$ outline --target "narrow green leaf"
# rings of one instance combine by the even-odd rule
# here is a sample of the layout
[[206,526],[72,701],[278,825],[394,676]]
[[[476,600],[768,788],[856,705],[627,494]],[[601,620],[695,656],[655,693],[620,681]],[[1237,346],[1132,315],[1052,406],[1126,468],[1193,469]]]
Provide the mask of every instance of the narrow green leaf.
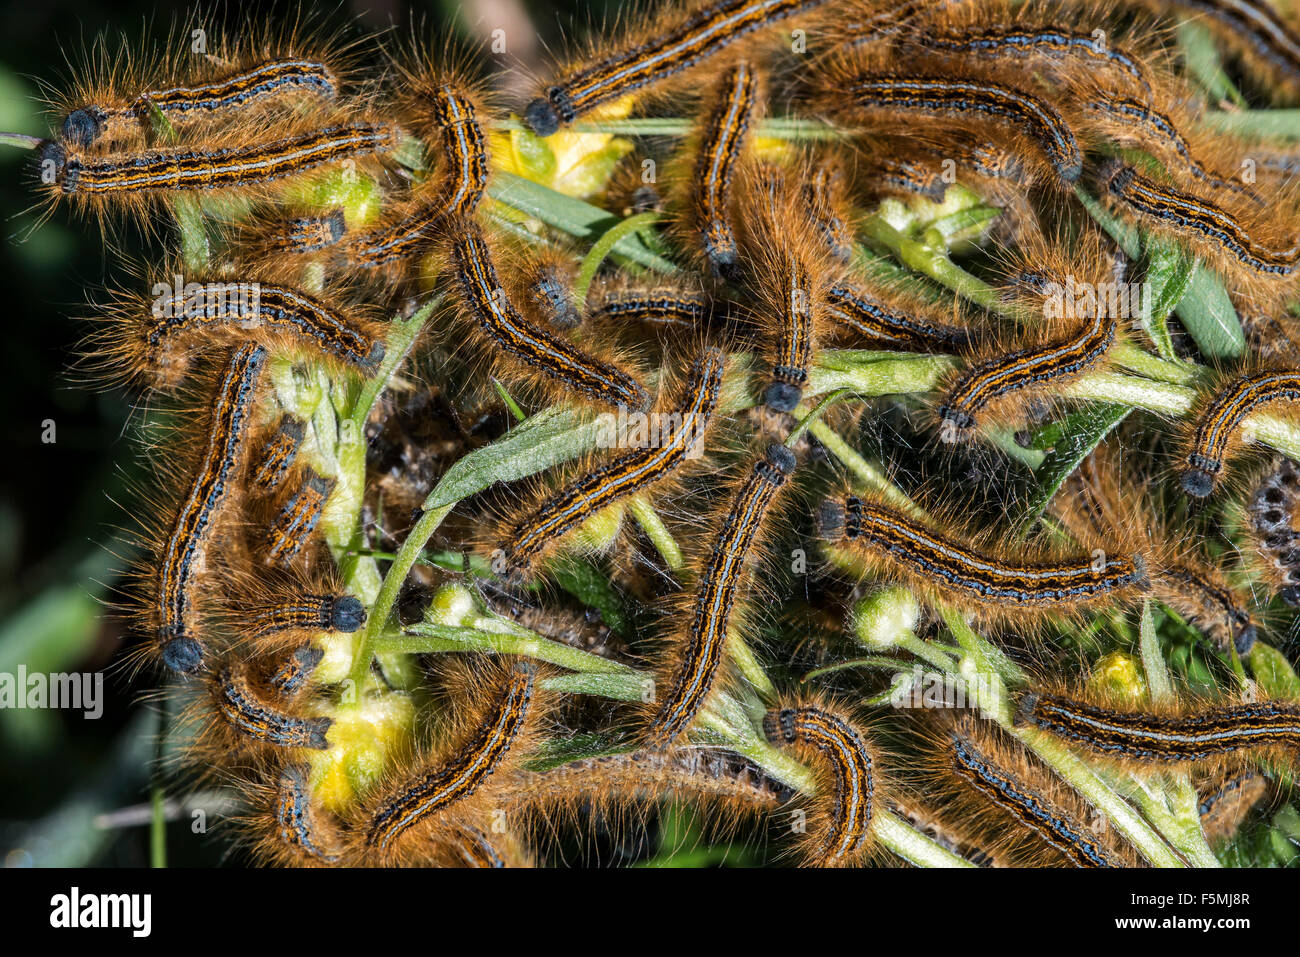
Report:
[[1251,651],[1249,657],[1252,672],[1261,689],[1270,697],[1294,700],[1300,697],[1300,680],[1283,654],[1275,648],[1263,642],[1256,642]]
[[1290,140],[1300,140],[1300,108],[1231,111],[1207,111],[1202,117],[1202,122],[1215,131],[1253,138],[1274,138]]
[[[505,171],[498,171],[488,191],[494,199],[567,234],[591,243],[620,222],[619,218],[602,209]],[[611,255],[617,260],[638,265],[663,274],[674,274],[679,268],[648,245],[643,232],[636,232],[622,237],[612,248]]]
[[1212,358],[1227,358],[1241,356],[1245,349],[1245,339],[1240,320],[1224,286],[1218,277],[1200,262],[1194,266],[1186,293],[1175,311],[1203,354]]
[[1063,483],[1077,468],[1082,461],[1132,410],[1127,406],[1096,404],[1074,412],[1064,418],[1061,436],[1035,472],[1038,486],[1018,524],[1019,535],[1025,535],[1042,514]]
[[1212,33],[1201,23],[1189,20],[1179,24],[1177,31],[1178,42],[1188,72],[1213,100],[1227,100],[1244,107],[1246,101],[1227,75],[1223,68],[1218,46]]
[[1160,356],[1169,360],[1176,359],[1167,323],[1169,315],[1185,297],[1195,269],[1194,264],[1174,244],[1148,239],[1146,251],[1147,265],[1145,276],[1148,294],[1142,297],[1147,311],[1141,319]]
[[498,482],[512,482],[573,459],[594,447],[601,424],[599,419],[585,420],[577,410],[552,406],[532,416],[492,444],[463,456],[449,468],[424,504],[426,511],[451,505]]

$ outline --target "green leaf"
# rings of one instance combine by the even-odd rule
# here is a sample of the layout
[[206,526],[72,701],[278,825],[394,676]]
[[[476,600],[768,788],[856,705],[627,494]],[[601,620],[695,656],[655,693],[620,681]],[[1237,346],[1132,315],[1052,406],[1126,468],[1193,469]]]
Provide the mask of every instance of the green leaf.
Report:
[[1145,327],[1161,357],[1170,360],[1176,359],[1167,324],[1168,316],[1184,298],[1195,270],[1194,264],[1174,244],[1149,238],[1146,249],[1147,261],[1145,280],[1149,292],[1143,299],[1148,311],[1142,318]]
[[629,624],[624,610],[622,598],[604,573],[588,560],[570,555],[551,563],[547,569],[548,574],[561,587],[585,606],[599,611],[604,622],[614,632],[623,637],[629,637]]
[[1188,72],[1213,100],[1228,100],[1238,105],[1245,106],[1245,99],[1225,73],[1214,36],[1203,24],[1190,20],[1179,24],[1177,31],[1178,42]]
[[1250,138],[1273,138],[1291,140],[1300,140],[1300,108],[1232,111],[1207,111],[1202,117],[1202,122],[1208,127],[1217,131]]
[[1251,650],[1249,657],[1252,672],[1261,689],[1270,697],[1291,700],[1300,699],[1300,680],[1283,654],[1274,647],[1258,640]]
[[[591,243],[620,222],[619,218],[600,208],[560,193],[508,172],[499,171],[494,177],[488,193],[496,200],[567,234]],[[678,272],[678,267],[649,246],[641,232],[622,237],[610,253],[616,260],[641,266],[663,274]]]
[[1198,262],[1194,267],[1186,293],[1175,310],[1183,325],[1205,355],[1214,358],[1238,357],[1245,351],[1245,336],[1235,309],[1220,279],[1202,264]]
[[574,459],[595,446],[601,426],[600,419],[587,420],[576,410],[552,406],[532,416],[492,444],[463,456],[449,468],[423,505],[426,511],[449,506],[498,482],[512,482]]
[[1023,537],[1040,517],[1064,482],[1077,468],[1082,461],[1132,410],[1127,406],[1096,404],[1068,414],[1062,422],[1062,435],[1035,472],[1038,484],[1018,525],[1019,534]]

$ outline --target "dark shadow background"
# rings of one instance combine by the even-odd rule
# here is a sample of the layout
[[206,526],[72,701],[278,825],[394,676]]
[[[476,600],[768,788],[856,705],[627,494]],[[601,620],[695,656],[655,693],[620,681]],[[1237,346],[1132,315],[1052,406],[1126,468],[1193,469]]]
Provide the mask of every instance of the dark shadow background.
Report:
[[[66,711],[0,709],[0,852],[7,866],[58,864],[145,865],[148,861],[148,826],[107,826],[98,816],[148,802],[146,774],[157,716],[115,664],[122,646],[121,626],[103,617],[100,599],[120,562],[110,554],[134,460],[127,405],[118,395],[94,393],[69,380],[67,370],[88,306],[112,281],[126,279],[118,263],[152,255],[136,235],[124,234],[120,250],[109,247],[97,226],[60,207],[42,224],[30,152],[0,144],[0,220],[3,226],[0,278],[4,309],[0,324],[5,340],[0,366],[0,674],[14,674],[22,664],[31,672],[105,671],[105,714],[96,722]],[[87,43],[103,32],[159,36],[191,11],[191,4],[123,2],[107,8],[87,0],[5,0],[0,6],[0,130],[42,136],[49,132],[37,100],[40,81],[56,84]],[[600,17],[604,4],[567,0],[490,0],[408,3],[397,0],[351,0],[345,3],[304,4],[302,9],[332,21],[375,29],[423,18],[426,38],[453,31],[470,40],[503,25],[520,66],[538,63],[546,43],[556,43],[570,24]],[[285,22],[299,7],[288,2],[205,6],[226,29],[236,29],[251,15],[254,23]],[[188,818],[169,833],[170,864],[208,863],[220,860],[220,841],[189,839]],[[55,442],[42,442],[52,419]]]

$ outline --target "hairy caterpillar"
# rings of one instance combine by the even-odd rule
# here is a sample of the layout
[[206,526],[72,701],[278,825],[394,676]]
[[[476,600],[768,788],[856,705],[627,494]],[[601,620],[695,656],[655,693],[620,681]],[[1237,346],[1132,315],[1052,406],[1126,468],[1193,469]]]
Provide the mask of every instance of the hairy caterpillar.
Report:
[[944,395],[938,414],[948,435],[967,433],[976,426],[980,413],[993,401],[1029,388],[1041,388],[1044,383],[1059,382],[1089,369],[1099,362],[1114,343],[1118,326],[1116,319],[1101,309],[1095,309],[1094,313],[1075,335],[1050,341],[1043,346],[1020,350],[987,359],[958,374]]
[[1072,184],[1082,172],[1082,154],[1074,134],[1059,111],[1051,104],[1034,94],[1013,86],[986,80],[949,78],[939,74],[883,74],[855,71],[846,76],[834,95],[856,112],[891,111],[894,118],[912,113],[924,117],[954,117],[961,120],[986,119],[1005,125],[1034,143],[1062,181]]
[[734,281],[740,277],[739,254],[731,221],[730,204],[733,173],[745,145],[746,135],[760,98],[758,78],[752,66],[742,61],[727,72],[722,79],[722,96],[705,123],[692,180],[692,221],[707,263],[715,275]]
[[1196,419],[1184,459],[1185,466],[1179,476],[1180,485],[1185,492],[1195,498],[1204,498],[1212,493],[1221,476],[1226,458],[1236,439],[1243,420],[1258,407],[1275,402],[1290,402],[1300,398],[1300,373],[1285,371],[1266,371],[1249,374],[1235,380],[1216,393]]
[[489,175],[486,143],[474,99],[451,81],[435,81],[430,84],[417,83],[412,111],[419,114],[417,129],[427,130],[437,138],[442,160],[439,173],[417,186],[410,197],[387,222],[353,237],[342,252],[350,267],[361,270],[389,269],[421,253],[443,237],[454,223],[473,217],[481,200]]
[[86,148],[102,138],[110,144],[130,137],[133,130],[146,128],[156,111],[170,124],[175,125],[194,119],[205,119],[254,110],[270,101],[301,95],[333,100],[338,94],[338,79],[325,63],[308,59],[283,59],[262,63],[250,69],[203,82],[145,91],[129,103],[91,104],[72,110],[63,121],[60,130],[63,139],[72,146]]
[[943,736],[936,773],[955,783],[964,817],[973,817],[981,834],[997,856],[1007,855],[1016,863],[1042,864],[1042,849],[1049,849],[1056,859],[1081,868],[1133,866],[1132,853],[1120,850],[1088,826],[1088,809],[1079,798],[1003,735],[998,735],[968,722]]
[[253,683],[248,667],[241,663],[227,663],[214,674],[212,693],[214,707],[241,739],[252,743],[280,748],[322,750],[329,746],[326,736],[333,720],[327,717],[300,717],[284,710]]
[[402,838],[411,830],[428,822],[437,827],[442,816],[455,809],[476,793],[497,771],[534,715],[534,686],[537,670],[531,662],[516,662],[499,686],[495,700],[458,749],[445,760],[432,762],[417,770],[414,775],[379,794],[365,813],[359,828],[360,845],[356,853],[367,859],[378,853],[383,859],[399,854]]
[[1168,715],[1116,710],[1046,692],[1025,693],[1017,707],[1016,720],[1108,756],[1128,758],[1140,764],[1155,762],[1188,762],[1240,752],[1278,748],[1291,752],[1300,744],[1300,708],[1284,701],[1214,707]]
[[196,473],[163,545],[155,577],[153,611],[157,616],[156,636],[162,663],[173,671],[188,675],[202,667],[204,654],[196,620],[195,597],[206,563],[206,552],[244,452],[259,379],[267,353],[260,345],[245,345],[232,354],[213,397],[205,445]]
[[289,473],[306,433],[306,422],[286,412],[281,418],[277,426],[256,457],[256,463],[250,480],[251,488],[260,494],[269,494],[279,487]]
[[206,350],[255,342],[275,353],[286,351],[317,355],[339,369],[370,376],[377,367],[385,351],[375,323],[354,316],[323,298],[290,286],[263,282],[251,277],[186,282],[178,275],[154,285],[152,300],[131,299],[117,306],[88,345],[88,354],[104,373],[156,388],[176,388],[189,372],[195,356]]
[[1221,271],[1229,275],[1239,268],[1244,284],[1262,280],[1281,281],[1293,278],[1300,263],[1300,248],[1293,243],[1289,248],[1273,246],[1254,237],[1237,216],[1215,203],[1175,187],[1163,185],[1141,174],[1131,165],[1115,162],[1102,171],[1101,177],[1108,195],[1124,210],[1134,213],[1157,229],[1193,246]]
[[700,448],[721,392],[726,359],[721,349],[708,348],[697,358],[681,395],[674,398],[669,411],[660,414],[669,420],[669,431],[648,448],[631,450],[587,474],[531,508],[522,518],[509,523],[493,565],[511,580],[529,579],[540,561],[556,547],[564,535],[612,503],[650,487],[673,475]]
[[669,689],[656,704],[646,735],[651,747],[662,748],[671,744],[687,730],[703,706],[723,665],[728,628],[739,592],[746,578],[746,560],[771,506],[796,467],[795,455],[782,445],[771,444],[751,468],[731,500],[711,552],[701,572],[688,628],[665,686]]
[[968,327],[950,324],[941,318],[939,309],[916,302],[888,301],[899,298],[893,291],[862,288],[847,282],[837,282],[828,289],[826,315],[831,324],[861,342],[924,352],[961,352],[975,342],[975,333]]
[[816,7],[822,0],[721,0],[698,9],[645,41],[628,38],[624,47],[590,65],[571,72],[548,87],[544,95],[530,102],[523,114],[524,120],[537,136],[550,136],[562,126],[606,103],[632,93],[652,83],[662,82],[749,34],[789,16]]
[[330,164],[385,155],[396,149],[402,134],[396,126],[366,121],[326,125],[275,139],[261,137],[242,144],[205,147],[187,144],[91,156],[54,142],[46,143],[40,160],[53,168],[52,182],[59,194],[101,204],[178,192],[208,192],[257,187]]
[[308,467],[304,472],[301,483],[280,509],[267,536],[267,561],[287,565],[296,558],[314,531],[336,482],[334,478],[324,478]]
[[1278,457],[1253,486],[1253,491],[1246,505],[1246,524],[1264,576],[1289,607],[1300,607],[1300,535],[1296,528],[1297,499],[1300,495],[1300,468],[1290,459]]
[[451,256],[459,289],[462,309],[497,347],[534,373],[573,390],[600,404],[643,413],[649,406],[649,394],[632,376],[612,364],[589,355],[526,319],[513,304],[501,284],[487,241],[477,225],[467,222],[458,227],[451,244]]
[[937,603],[959,600],[987,611],[1006,613],[1030,609],[1069,611],[1087,605],[1121,601],[1147,589],[1146,565],[1140,556],[1102,554],[1058,561],[1022,553],[1004,557],[940,531],[898,510],[851,495],[822,501],[816,516],[818,534],[826,541],[845,546],[874,569],[890,577],[901,579]]
[[817,830],[826,832],[819,837],[814,836],[805,852],[809,863],[815,866],[847,866],[858,862],[870,847],[872,818],[877,798],[875,761],[865,734],[847,717],[819,705],[807,704],[783,707],[769,711],[762,722],[768,741],[805,752],[819,765],[818,797],[819,815],[824,821]]

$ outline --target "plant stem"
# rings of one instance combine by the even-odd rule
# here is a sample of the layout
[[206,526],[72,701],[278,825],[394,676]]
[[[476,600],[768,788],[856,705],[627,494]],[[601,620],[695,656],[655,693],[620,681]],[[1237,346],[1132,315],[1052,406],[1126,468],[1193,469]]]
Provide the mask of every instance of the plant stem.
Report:
[[681,549],[652,505],[644,495],[637,495],[630,499],[628,507],[637,522],[660,554],[671,571],[680,572],[687,565]]
[[639,673],[628,666],[547,638],[525,629],[494,630],[424,622],[409,627],[398,633],[390,633],[375,637],[374,648],[388,653],[419,654],[450,652],[486,651],[500,654],[523,655],[578,672],[628,675],[635,676]]
[[361,693],[370,674],[370,663],[376,639],[386,627],[394,605],[406,578],[430,537],[454,506],[450,505],[424,512],[408,534],[383,580],[368,617],[365,627],[359,630],[350,675],[355,691],[353,702],[360,703]]

